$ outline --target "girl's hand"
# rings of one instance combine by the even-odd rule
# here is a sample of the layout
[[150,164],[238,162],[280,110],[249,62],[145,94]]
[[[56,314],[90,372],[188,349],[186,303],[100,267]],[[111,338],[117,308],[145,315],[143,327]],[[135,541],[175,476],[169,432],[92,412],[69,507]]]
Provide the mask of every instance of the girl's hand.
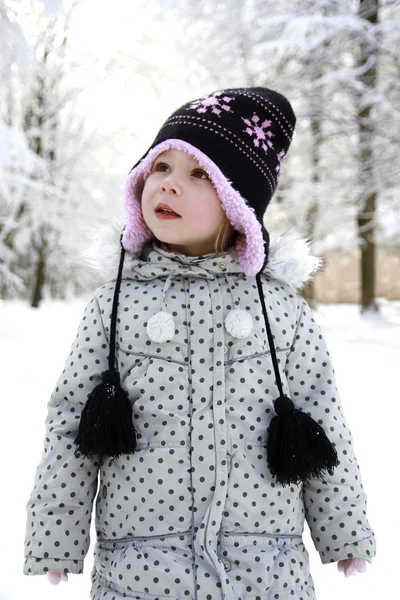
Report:
[[68,575],[65,573],[52,572],[48,572],[47,575],[49,582],[53,585],[58,585],[60,581],[64,581],[67,582],[68,580]]
[[357,572],[365,572],[366,568],[366,563],[365,559],[361,558],[351,558],[339,561],[337,567],[340,572],[344,572],[345,577],[349,577],[357,574]]

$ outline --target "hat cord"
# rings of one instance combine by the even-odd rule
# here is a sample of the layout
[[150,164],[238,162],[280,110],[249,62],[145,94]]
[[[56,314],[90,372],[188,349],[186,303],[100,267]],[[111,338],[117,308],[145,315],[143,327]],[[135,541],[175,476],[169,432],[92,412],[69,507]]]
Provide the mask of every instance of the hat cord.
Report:
[[119,298],[119,293],[122,279],[122,275],[125,253],[125,249],[122,244],[122,233],[120,239],[120,244],[121,248],[120,259],[117,278],[114,293],[111,317],[110,336],[109,368],[111,370],[115,369],[115,344],[116,332],[117,310]]
[[260,299],[262,307],[266,328],[269,345],[273,364],[276,379],[276,383],[281,397],[284,396],[282,383],[280,375],[276,353],[272,335],[266,309],[265,300],[264,296],[260,276],[260,272],[256,276],[256,280]]

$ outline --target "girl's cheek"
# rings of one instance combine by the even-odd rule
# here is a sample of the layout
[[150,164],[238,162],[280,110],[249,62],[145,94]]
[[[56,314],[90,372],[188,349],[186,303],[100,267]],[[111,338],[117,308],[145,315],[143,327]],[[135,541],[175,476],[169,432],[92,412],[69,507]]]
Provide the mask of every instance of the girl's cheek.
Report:
[[151,184],[151,180],[149,180],[149,176],[145,181],[143,186],[141,195],[142,201],[143,203],[143,198],[148,196],[149,190]]
[[152,190],[159,185],[158,184],[158,183],[155,176],[153,176],[157,174],[154,174],[150,173],[144,182],[143,186],[143,190]]
[[143,209],[146,210],[148,202],[148,194],[146,189],[144,188],[141,195],[141,202],[140,202],[142,210],[143,212]]

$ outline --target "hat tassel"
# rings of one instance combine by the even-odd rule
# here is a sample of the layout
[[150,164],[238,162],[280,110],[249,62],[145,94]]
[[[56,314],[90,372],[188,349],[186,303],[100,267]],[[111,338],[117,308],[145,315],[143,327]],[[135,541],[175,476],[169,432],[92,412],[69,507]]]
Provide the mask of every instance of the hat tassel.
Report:
[[321,478],[326,470],[332,476],[334,467],[338,466],[339,462],[336,450],[326,435],[322,427],[306,413],[295,407],[293,401],[284,394],[281,381],[272,335],[268,321],[260,275],[257,274],[256,279],[264,316],[276,380],[280,395],[274,402],[275,415],[270,422],[267,445],[268,465],[272,475],[284,486],[288,484],[306,482],[311,478]]
[[120,386],[120,375],[116,369],[102,372],[102,381],[92,391],[89,395],[81,416],[78,432],[75,442],[78,446],[77,451],[85,456],[90,457],[97,453],[103,454],[117,458],[121,453],[132,453],[136,445],[136,435],[132,420],[132,409],[127,391]]
[[268,465],[272,475],[276,477],[276,481],[284,485],[292,483],[298,484],[307,481],[311,478],[319,478],[323,476],[326,469],[331,476],[333,472],[333,467],[338,465],[337,453],[321,426],[305,412],[295,408],[291,399],[285,396],[281,396],[274,402],[274,408],[277,414],[272,418],[269,428],[269,434],[267,443]]

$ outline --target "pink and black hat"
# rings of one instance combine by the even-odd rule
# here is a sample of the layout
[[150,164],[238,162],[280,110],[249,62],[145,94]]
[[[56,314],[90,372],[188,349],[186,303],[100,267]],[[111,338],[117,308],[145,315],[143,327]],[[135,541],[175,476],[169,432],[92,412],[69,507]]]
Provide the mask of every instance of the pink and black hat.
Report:
[[144,222],[141,209],[141,193],[153,162],[158,155],[171,148],[184,150],[196,159],[209,175],[221,201],[222,206],[233,228],[238,232],[236,248],[242,269],[245,274],[254,276],[264,268],[268,259],[269,236],[263,224],[263,215],[272,196],[276,189],[283,159],[287,152],[293,135],[296,119],[289,101],[283,95],[266,88],[255,87],[219,90],[199,99],[186,103],[175,111],[162,126],[150,147],[138,162],[132,168],[124,184],[124,204],[126,223],[122,238],[123,248],[133,254],[139,254],[145,243],[154,236]]

